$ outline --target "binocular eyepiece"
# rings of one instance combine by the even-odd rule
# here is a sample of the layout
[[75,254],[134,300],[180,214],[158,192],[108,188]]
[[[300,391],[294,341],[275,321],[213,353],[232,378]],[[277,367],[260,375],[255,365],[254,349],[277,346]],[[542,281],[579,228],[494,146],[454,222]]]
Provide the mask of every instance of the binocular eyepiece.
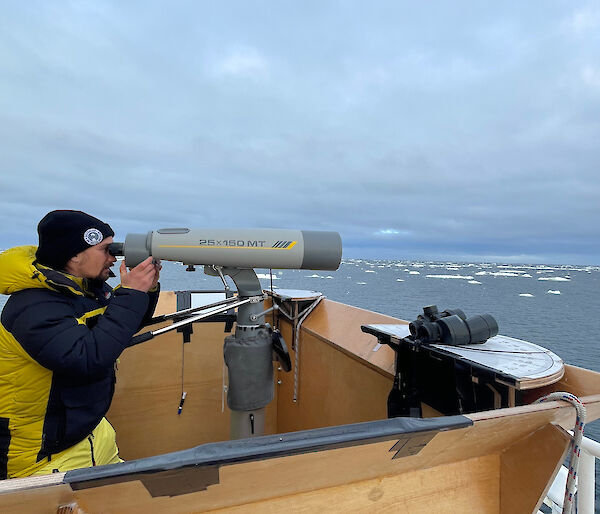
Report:
[[409,329],[413,339],[417,339],[422,343],[435,343],[449,345],[461,345],[483,343],[488,339],[498,334],[498,325],[496,320],[489,314],[478,315],[468,318],[461,309],[449,309],[440,313],[436,305],[424,307],[423,314],[418,316],[416,320],[409,324]]
[[124,243],[118,242],[114,242],[109,244],[108,249],[109,254],[115,257],[122,256],[124,256]]

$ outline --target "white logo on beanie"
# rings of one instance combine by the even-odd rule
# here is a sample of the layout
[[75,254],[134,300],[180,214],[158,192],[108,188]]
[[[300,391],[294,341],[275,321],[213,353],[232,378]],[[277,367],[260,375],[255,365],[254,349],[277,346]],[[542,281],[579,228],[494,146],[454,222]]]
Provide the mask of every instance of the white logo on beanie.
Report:
[[97,228],[91,228],[86,230],[83,236],[85,242],[92,246],[96,245],[103,240],[103,235]]

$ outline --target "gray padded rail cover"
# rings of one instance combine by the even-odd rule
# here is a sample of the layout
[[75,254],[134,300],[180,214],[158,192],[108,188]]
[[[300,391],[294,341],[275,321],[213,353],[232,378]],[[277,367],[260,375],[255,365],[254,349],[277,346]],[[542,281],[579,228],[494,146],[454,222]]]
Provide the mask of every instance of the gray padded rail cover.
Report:
[[112,465],[66,471],[63,482],[68,484],[75,490],[97,487],[110,484],[137,480],[141,481],[152,496],[176,496],[206,489],[210,485],[219,483],[219,470],[221,466],[239,463],[388,441],[395,443],[390,447],[390,458],[398,458],[418,453],[438,432],[469,427],[474,423],[467,417],[461,415],[432,418],[395,418],[244,439],[206,444],[189,449]]

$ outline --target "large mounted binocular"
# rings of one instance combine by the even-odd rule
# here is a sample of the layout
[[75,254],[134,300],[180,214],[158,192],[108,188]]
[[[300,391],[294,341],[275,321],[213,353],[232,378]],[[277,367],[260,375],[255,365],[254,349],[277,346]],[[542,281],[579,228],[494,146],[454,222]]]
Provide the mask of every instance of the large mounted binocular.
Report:
[[448,309],[440,313],[436,305],[423,307],[423,315],[419,315],[416,320],[409,324],[411,338],[425,344],[461,345],[483,343],[488,339],[498,334],[498,323],[490,314],[477,315],[467,318],[464,312],[459,309]]
[[210,265],[239,268],[337,270],[341,261],[342,251],[341,237],[337,232],[278,229],[209,229],[165,228],[143,234],[128,234],[124,243],[112,243],[108,250],[113,256],[124,256],[127,267],[133,267],[151,256],[157,259],[181,262],[186,265]]

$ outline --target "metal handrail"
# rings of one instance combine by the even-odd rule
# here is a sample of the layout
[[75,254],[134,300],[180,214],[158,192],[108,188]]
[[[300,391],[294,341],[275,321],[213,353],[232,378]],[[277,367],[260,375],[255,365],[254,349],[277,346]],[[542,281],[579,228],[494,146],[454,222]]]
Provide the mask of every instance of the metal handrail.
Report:
[[[595,514],[595,463],[596,459],[600,459],[600,443],[584,436],[581,445],[581,451],[577,481],[577,510],[578,514]],[[552,508],[552,512],[562,512],[565,485],[567,472],[567,468],[563,467],[564,469],[557,475],[549,491],[544,503]],[[572,431],[569,431],[572,437]]]
[[592,439],[588,438],[584,436],[582,443],[582,448],[588,453],[596,458],[600,459],[600,443]]
[[580,514],[595,513],[595,460],[600,458],[600,443],[584,436],[581,446],[581,454],[579,466],[578,481],[578,490],[577,497],[578,511]]

